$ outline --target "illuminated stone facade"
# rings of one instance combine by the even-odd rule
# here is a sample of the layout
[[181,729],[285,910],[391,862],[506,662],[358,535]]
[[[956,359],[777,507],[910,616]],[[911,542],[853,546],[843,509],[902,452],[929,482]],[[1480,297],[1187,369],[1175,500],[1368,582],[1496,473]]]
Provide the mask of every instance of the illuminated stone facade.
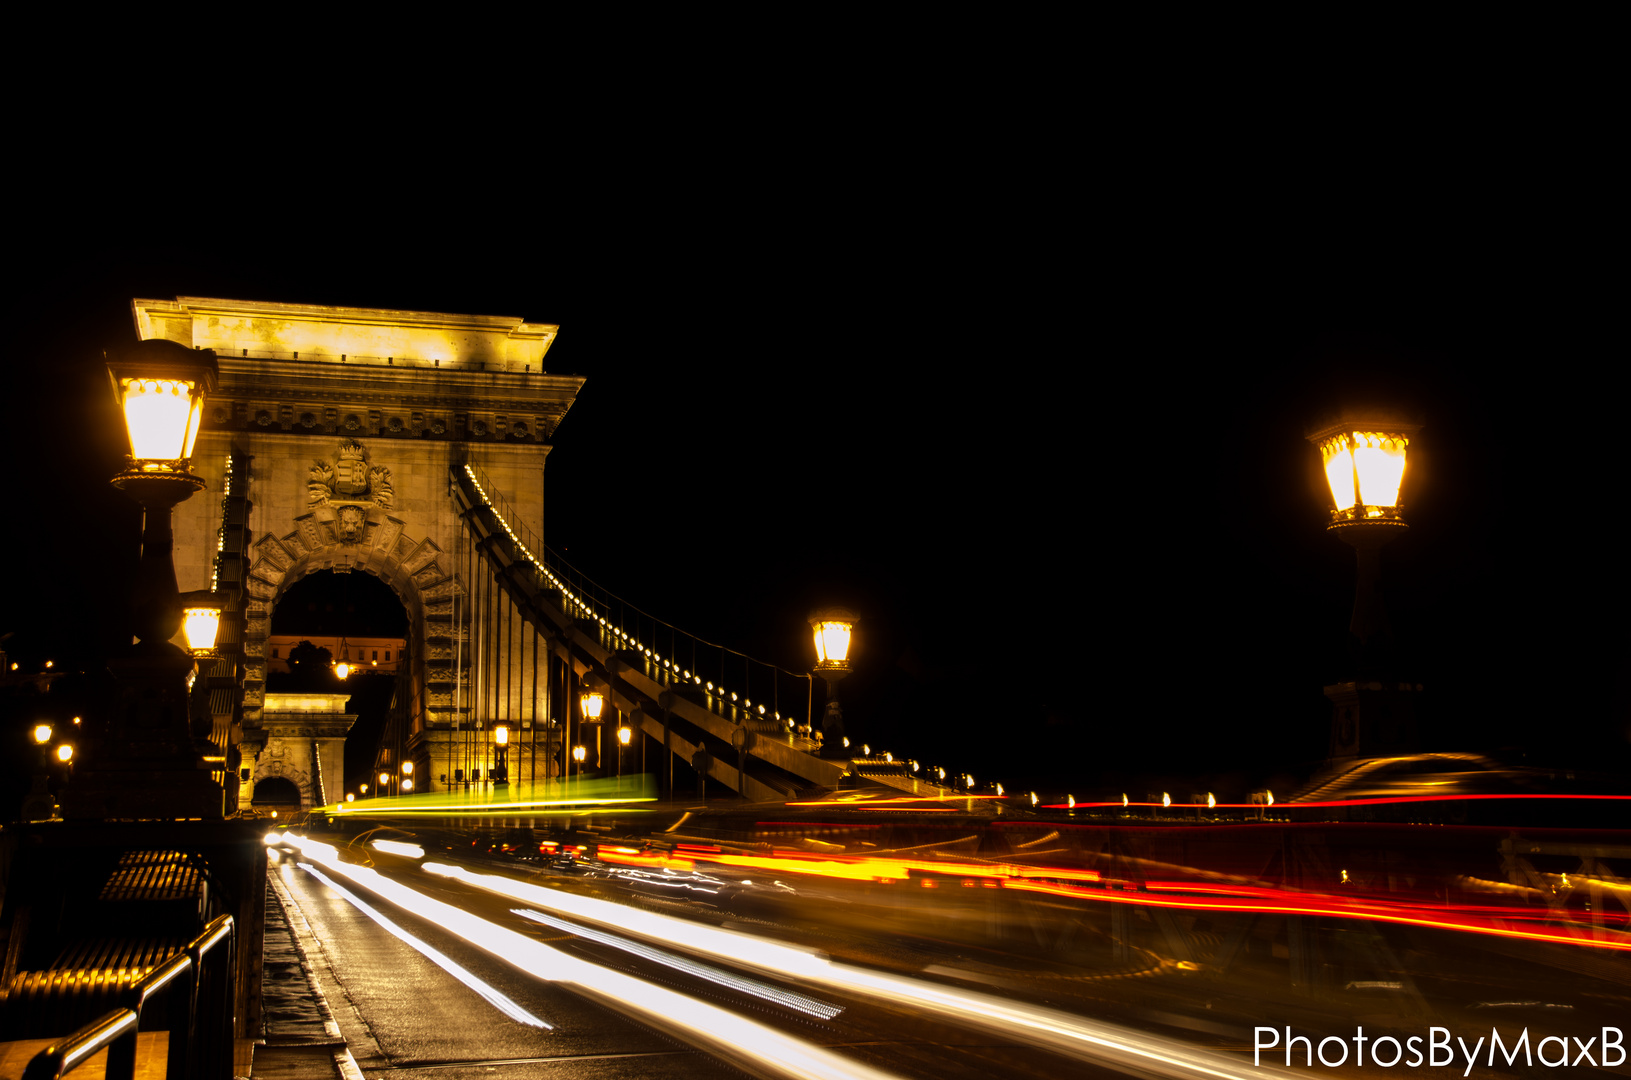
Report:
[[[544,467],[553,434],[584,380],[545,372],[543,364],[557,327],[511,318],[179,297],[131,302],[138,335],[216,351],[221,383],[207,405],[193,460],[208,489],[176,508],[175,566],[181,590],[212,588],[228,494],[246,499],[241,526],[247,533],[241,639],[245,672],[240,748],[246,769],[273,747],[265,690],[272,611],[290,584],[319,569],[373,573],[392,588],[408,612],[412,747],[421,760],[447,761],[456,723],[479,718],[454,712],[456,692],[468,683],[468,648],[454,618],[470,594],[468,546],[448,495],[449,466],[467,461],[477,464],[534,530],[544,528]],[[499,714],[532,726],[532,702],[523,687],[530,658],[520,641],[507,648],[520,680]],[[247,807],[251,788],[244,784],[239,805]]]

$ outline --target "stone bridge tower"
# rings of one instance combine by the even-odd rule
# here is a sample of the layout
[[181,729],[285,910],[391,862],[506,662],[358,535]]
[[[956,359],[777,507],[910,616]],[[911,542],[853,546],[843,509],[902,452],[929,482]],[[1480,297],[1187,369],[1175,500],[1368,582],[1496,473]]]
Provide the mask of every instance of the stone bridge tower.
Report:
[[[448,493],[449,466],[468,460],[478,464],[533,529],[544,527],[544,466],[556,428],[584,381],[543,370],[557,327],[513,318],[179,297],[131,302],[138,335],[214,350],[220,363],[220,387],[209,401],[192,461],[208,487],[175,512],[175,565],[180,589],[241,590],[244,678],[241,723],[232,735],[252,776],[266,774],[257,764],[277,736],[265,712],[266,644],[274,608],[292,583],[317,570],[372,573],[391,587],[407,611],[410,664],[409,743],[428,748],[473,719],[454,706],[469,661],[457,612],[470,590],[460,522]],[[532,703],[516,687],[504,713],[532,727]],[[517,643],[505,660],[525,677],[528,660]],[[281,747],[266,760],[291,761],[295,748]],[[242,786],[239,806],[248,807],[252,786]]]

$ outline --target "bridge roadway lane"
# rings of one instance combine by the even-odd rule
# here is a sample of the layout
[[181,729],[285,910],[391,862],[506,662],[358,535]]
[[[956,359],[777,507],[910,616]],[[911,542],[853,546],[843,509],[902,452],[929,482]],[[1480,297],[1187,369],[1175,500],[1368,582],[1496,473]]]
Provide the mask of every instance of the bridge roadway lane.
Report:
[[366,1077],[399,1080],[464,1080],[468,1077],[569,1080],[695,1080],[720,1076],[721,1065],[685,1047],[634,1025],[564,989],[531,977],[446,933],[441,934],[373,897],[363,897],[407,930],[447,954],[553,1027],[544,1030],[511,1020],[425,956],[395,936],[340,895],[285,857],[275,868],[321,945],[324,955],[310,957],[346,1041]]
[[[508,1080],[638,1078],[741,1077],[740,1070],[583,997],[564,986],[543,981],[343,880],[340,884],[552,1026],[545,1031],[516,1022],[363,913],[341,895],[294,864],[298,856],[289,853],[275,866],[323,947],[325,964],[314,958],[331,1007],[366,1078],[457,1080],[479,1076]],[[618,970],[773,1027],[886,1075],[956,1080],[1008,1077],[1024,1080],[1121,1075],[986,1034],[963,1031],[926,1017],[821,991],[805,990],[809,996],[845,1008],[830,1021],[807,1016],[510,914],[515,904],[415,871],[404,861],[383,857],[376,868],[403,883],[584,960]]]

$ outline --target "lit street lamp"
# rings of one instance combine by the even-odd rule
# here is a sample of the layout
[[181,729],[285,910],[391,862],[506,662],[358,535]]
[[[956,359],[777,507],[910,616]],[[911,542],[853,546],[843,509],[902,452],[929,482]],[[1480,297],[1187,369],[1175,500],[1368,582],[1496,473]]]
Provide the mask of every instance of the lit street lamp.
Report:
[[1422,425],[1374,413],[1351,413],[1306,437],[1320,450],[1323,469],[1334,503],[1327,529],[1355,550],[1358,570],[1350,628],[1352,656],[1351,680],[1323,688],[1334,707],[1330,757],[1345,758],[1398,749],[1412,740],[1414,706],[1405,694],[1410,684],[1380,681],[1387,676],[1394,678],[1391,633],[1381,591],[1380,549],[1406,531],[1401,498],[1408,448]]
[[205,398],[219,379],[215,353],[192,349],[172,341],[152,338],[108,358],[109,379],[124,420],[130,448],[125,468],[111,482],[144,508],[142,548],[134,590],[134,631],[140,643],[129,654],[108,663],[119,683],[121,703],[113,711],[102,747],[65,793],[64,812],[69,817],[224,817],[225,788],[211,779],[212,765],[200,751],[213,727],[206,712],[195,719],[189,715],[190,678],[196,669],[193,657],[170,642],[182,625],[183,609],[173,562],[172,509],[206,485],[191,469],[190,459],[200,427]]
[[[579,696],[581,723],[598,725],[601,720],[607,696],[600,687],[598,680],[587,674],[581,683]],[[573,760],[578,763],[580,780],[583,766],[587,753],[581,743],[573,749]],[[599,761],[599,749],[600,729],[596,726],[597,766]]]
[[214,654],[224,602],[212,592],[204,590],[186,594],[182,599],[182,629],[190,652],[195,656],[210,656]]
[[617,753],[617,774],[618,790],[621,791],[621,778],[623,762],[623,749],[631,744],[632,730],[626,726],[619,726],[617,733],[618,746]]
[[1310,434],[1307,438],[1319,448],[1326,477],[1334,502],[1328,529],[1356,550],[1359,571],[1351,629],[1363,652],[1373,638],[1387,633],[1388,625],[1380,591],[1380,548],[1406,531],[1400,496],[1409,440],[1421,429],[1419,424],[1347,417],[1338,423]]
[[508,757],[509,729],[504,724],[494,727],[495,757],[495,766],[493,772],[493,778],[496,786],[508,786]]
[[818,610],[810,615],[808,620],[812,628],[817,658],[815,673],[821,676],[827,684],[828,698],[821,724],[824,745],[837,747],[843,744],[844,730],[841,705],[838,696],[838,684],[850,671],[848,657],[853,629],[859,618],[845,608],[832,607]]

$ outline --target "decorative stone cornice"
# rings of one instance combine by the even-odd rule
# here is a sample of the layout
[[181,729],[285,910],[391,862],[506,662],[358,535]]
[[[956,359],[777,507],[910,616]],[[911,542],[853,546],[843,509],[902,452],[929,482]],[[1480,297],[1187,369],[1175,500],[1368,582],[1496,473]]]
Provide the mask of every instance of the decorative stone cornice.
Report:
[[134,299],[132,305],[138,336],[215,349],[221,369],[220,382],[207,408],[206,429],[463,441],[481,443],[546,444],[584,382],[580,376],[545,374],[542,364],[558,327],[511,318],[177,297],[174,301]]

